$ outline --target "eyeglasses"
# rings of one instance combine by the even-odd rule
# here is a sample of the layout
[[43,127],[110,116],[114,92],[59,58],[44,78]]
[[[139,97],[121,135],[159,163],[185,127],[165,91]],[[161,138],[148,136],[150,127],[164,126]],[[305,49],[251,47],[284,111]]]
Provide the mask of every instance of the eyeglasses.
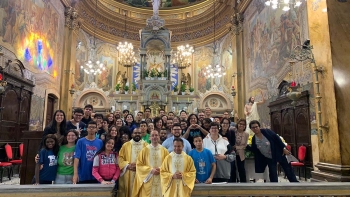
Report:
[[84,115],[80,114],[74,114],[74,115],[79,117]]
[[98,127],[94,127],[89,126],[89,127],[86,128],[90,129],[96,129]]
[[258,126],[254,126],[256,127],[251,127],[251,129],[256,129],[260,127]]

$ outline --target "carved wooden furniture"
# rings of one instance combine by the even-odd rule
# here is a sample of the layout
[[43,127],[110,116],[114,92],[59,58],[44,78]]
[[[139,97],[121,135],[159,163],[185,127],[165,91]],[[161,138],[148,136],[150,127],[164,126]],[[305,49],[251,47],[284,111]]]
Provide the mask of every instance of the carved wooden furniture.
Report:
[[305,165],[312,168],[312,157],[311,138],[310,111],[309,107],[310,107],[309,95],[308,91],[304,91],[294,108],[291,104],[291,100],[285,96],[282,92],[279,97],[274,101],[269,104],[270,112],[271,125],[271,129],[284,138],[291,147],[291,151],[294,156],[297,156],[298,152],[298,147],[305,145],[306,149]]

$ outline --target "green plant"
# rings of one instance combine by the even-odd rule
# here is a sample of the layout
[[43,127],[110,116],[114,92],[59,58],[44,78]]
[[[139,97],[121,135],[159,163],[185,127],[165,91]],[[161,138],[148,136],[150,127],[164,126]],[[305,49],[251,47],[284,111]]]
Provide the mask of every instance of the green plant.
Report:
[[174,92],[178,92],[178,86],[174,86]]
[[160,72],[157,71],[157,77],[162,77],[162,74],[164,73]]
[[192,87],[190,87],[189,90],[190,92],[194,92],[194,88]]
[[125,85],[124,88],[125,91],[127,92],[129,90],[129,86]]
[[150,77],[156,77],[157,73],[157,71],[153,68],[150,73]]
[[119,89],[121,88],[119,82],[117,85],[116,83],[115,90],[117,91],[121,90]]
[[149,77],[149,72],[145,69],[143,72],[143,74],[145,78],[148,77]]
[[132,91],[136,91],[136,84],[134,83],[132,83]]
[[168,72],[166,68],[163,73],[164,78],[165,77],[168,77]]
[[180,92],[185,92],[186,90],[186,84],[181,84],[180,90],[182,91]]

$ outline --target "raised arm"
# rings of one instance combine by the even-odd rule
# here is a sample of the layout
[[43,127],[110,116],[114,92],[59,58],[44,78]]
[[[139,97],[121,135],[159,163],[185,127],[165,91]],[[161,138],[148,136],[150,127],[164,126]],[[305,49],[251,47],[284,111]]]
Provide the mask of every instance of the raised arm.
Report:
[[257,104],[261,104],[265,102],[265,100],[262,90],[260,90],[262,98],[262,100],[258,102],[257,103]]

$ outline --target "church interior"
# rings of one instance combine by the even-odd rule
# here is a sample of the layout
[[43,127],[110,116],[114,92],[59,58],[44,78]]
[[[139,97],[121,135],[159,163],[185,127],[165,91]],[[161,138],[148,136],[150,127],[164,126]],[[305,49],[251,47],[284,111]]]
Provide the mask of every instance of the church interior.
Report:
[[52,121],[54,112],[60,108],[70,117],[75,108],[83,108],[88,104],[92,105],[95,113],[107,114],[115,111],[128,109],[134,116],[147,108],[152,109],[152,117],[157,116],[160,109],[177,114],[184,110],[191,114],[210,108],[213,116],[221,117],[227,111],[234,121],[245,117],[245,106],[251,97],[263,102],[256,107],[262,128],[268,128],[279,134],[290,146],[292,154],[297,156],[299,147],[306,146],[306,155],[300,175],[314,182],[350,182],[350,150],[349,141],[350,113],[346,104],[350,95],[350,66],[350,0],[149,0],[0,0],[0,161],[6,160],[4,145],[11,144],[14,149],[14,155],[19,155],[18,145],[29,139],[33,133],[39,133]]

